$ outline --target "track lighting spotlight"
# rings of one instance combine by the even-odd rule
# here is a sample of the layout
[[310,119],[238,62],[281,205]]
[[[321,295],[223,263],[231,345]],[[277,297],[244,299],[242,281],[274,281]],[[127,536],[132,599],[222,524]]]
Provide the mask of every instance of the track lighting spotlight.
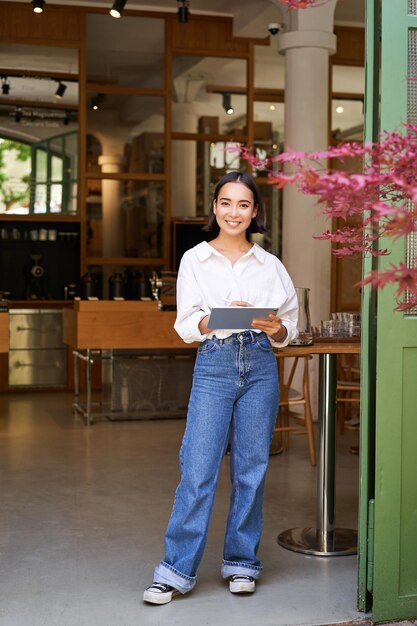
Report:
[[120,18],[123,10],[127,1],[128,0],[114,0],[113,6],[109,12],[112,17],[116,18]]
[[223,107],[225,111],[228,115],[232,115],[234,112],[234,110],[231,103],[231,95],[227,93],[223,93]]
[[21,107],[16,107],[15,112],[15,122],[18,123],[21,121],[22,117],[23,111]]
[[61,99],[64,95],[67,88],[67,86],[60,81],[59,82],[55,95],[56,98]]
[[38,13],[42,13],[45,2],[44,0],[32,0],[33,10],[33,12]]
[[97,94],[91,98],[91,108],[95,111],[97,111],[99,108],[104,99],[104,98],[103,94]]
[[8,82],[7,76],[2,76],[1,79],[2,83],[1,87],[2,91],[2,95],[8,95],[10,91],[10,85]]
[[181,23],[186,23],[188,22],[189,14],[189,0],[177,0],[178,4],[178,21]]

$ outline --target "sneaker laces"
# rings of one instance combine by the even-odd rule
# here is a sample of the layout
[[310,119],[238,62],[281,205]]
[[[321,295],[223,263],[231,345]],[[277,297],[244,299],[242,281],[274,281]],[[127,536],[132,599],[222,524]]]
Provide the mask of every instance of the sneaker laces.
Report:
[[148,588],[148,592],[154,590],[159,593],[166,593],[172,591],[174,588],[172,586],[162,583],[154,583]]

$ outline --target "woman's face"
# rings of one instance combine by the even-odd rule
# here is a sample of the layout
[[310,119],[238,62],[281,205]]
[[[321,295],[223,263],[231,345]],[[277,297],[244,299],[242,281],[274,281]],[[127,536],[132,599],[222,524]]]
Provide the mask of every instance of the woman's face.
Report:
[[230,182],[222,186],[217,197],[213,204],[213,211],[220,229],[226,234],[234,236],[245,234],[252,220],[257,214],[257,207],[254,203],[254,197],[252,192],[245,184],[238,182]]

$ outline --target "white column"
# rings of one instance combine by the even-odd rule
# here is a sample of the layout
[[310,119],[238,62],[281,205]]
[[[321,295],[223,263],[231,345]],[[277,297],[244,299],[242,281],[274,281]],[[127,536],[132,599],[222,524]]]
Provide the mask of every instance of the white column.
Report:
[[[280,36],[279,50],[285,57],[286,80],[285,85],[285,128],[284,132],[286,149],[313,151],[327,148],[329,140],[328,133],[329,55],[336,51],[336,38],[333,32],[333,15],[337,0],[330,0],[330,2],[319,8],[295,11],[290,19],[289,30]],[[298,191],[294,185],[289,185],[284,189],[283,212],[283,260],[296,286],[311,288],[311,316],[313,325],[318,325],[321,319],[328,319],[330,308],[331,264],[330,243],[313,240],[312,236],[323,231],[328,225],[322,216],[313,196],[305,195]]]
[[[196,143],[193,141],[172,141],[172,215],[176,217],[191,217],[196,215]],[[197,132],[198,124],[198,116],[192,111],[193,105],[189,103],[173,103],[172,108],[173,130],[180,132]]]
[[[123,197],[123,181],[104,179],[102,182],[102,220],[103,226],[102,235],[103,257],[120,257],[124,256],[123,228],[123,216],[121,208]],[[103,174],[121,173],[125,158],[121,155],[100,155],[99,162]]]

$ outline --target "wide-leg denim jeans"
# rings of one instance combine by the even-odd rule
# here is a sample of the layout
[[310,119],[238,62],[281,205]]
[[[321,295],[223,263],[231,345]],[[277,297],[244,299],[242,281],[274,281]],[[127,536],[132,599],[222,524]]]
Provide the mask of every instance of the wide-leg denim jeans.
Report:
[[196,572],[204,551],[221,463],[231,434],[230,468],[232,488],[223,555],[222,574],[224,578],[240,572],[259,579],[262,567],[257,555],[262,529],[262,508],[265,477],[269,458],[270,445],[278,409],[279,389],[276,359],[266,334],[246,331],[221,340],[214,337],[201,343],[198,349],[188,410],[186,427],[180,452],[181,481],[176,491],[173,508],[165,537],[165,558],[155,569],[154,581],[166,583],[185,593],[195,586]]

